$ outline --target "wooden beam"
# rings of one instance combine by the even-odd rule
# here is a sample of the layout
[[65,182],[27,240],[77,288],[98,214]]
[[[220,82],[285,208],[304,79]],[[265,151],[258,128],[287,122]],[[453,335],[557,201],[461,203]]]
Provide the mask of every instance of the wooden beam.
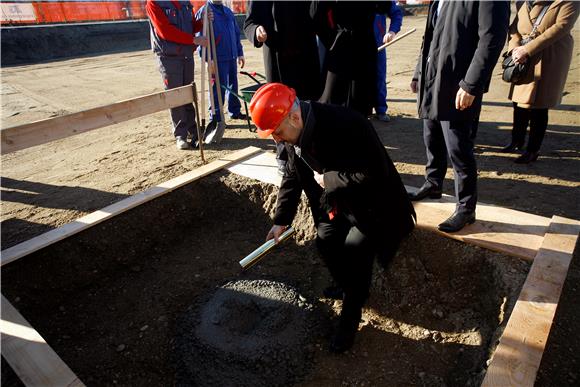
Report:
[[542,244],[546,232],[550,223],[550,218],[482,203],[477,203],[476,216],[477,220],[474,224],[470,225],[455,233],[445,233],[438,230],[437,226],[451,215],[455,211],[456,202],[454,196],[444,195],[441,199],[413,202],[418,218],[418,227],[432,231],[444,236],[481,247],[520,258],[529,261],[533,260]]
[[193,93],[191,85],[181,87],[120,102],[75,113],[8,128],[1,129],[1,154],[5,154],[78,134],[118,123],[193,102]]
[[[477,212],[477,221],[473,224],[456,233],[443,233],[437,230],[437,225],[443,221],[452,214],[455,208],[455,198],[445,194],[440,200],[427,200],[414,203],[417,214],[419,228],[426,229],[447,237],[531,261],[536,255],[542,243],[545,233],[550,222],[550,218],[543,217],[509,209],[478,203]],[[280,178],[277,173],[277,164],[273,153],[263,153],[227,168],[232,172],[271,184],[280,185]],[[410,191],[417,188],[406,187]]]
[[1,320],[0,324],[2,355],[17,375],[26,386],[64,386],[75,387],[84,385],[79,379],[46,342],[42,337],[9,302],[4,296],[0,294],[1,306]]
[[546,344],[568,269],[580,231],[580,221],[572,220],[554,216],[547,232],[543,243],[534,261],[509,320],[494,354],[482,386],[534,386],[536,376]]
[[225,156],[208,164],[137,194],[80,218],[72,222],[2,251],[0,255],[0,267],[38,250],[98,224],[119,214],[174,190],[223,168],[240,161],[256,153],[261,152],[261,148],[248,147]]

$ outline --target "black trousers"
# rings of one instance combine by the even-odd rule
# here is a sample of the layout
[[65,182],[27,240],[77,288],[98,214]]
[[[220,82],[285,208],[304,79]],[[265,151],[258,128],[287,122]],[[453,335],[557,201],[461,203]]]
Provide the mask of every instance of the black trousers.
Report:
[[457,200],[457,211],[462,212],[470,212],[475,211],[477,200],[477,168],[474,153],[474,140],[477,129],[478,121],[440,121],[424,119],[424,141],[427,155],[426,180],[437,187],[442,188],[447,166],[447,157],[448,155],[454,170],[455,192]]
[[352,312],[360,311],[369,296],[369,289],[372,277],[373,261],[376,256],[380,256],[383,264],[394,256],[401,240],[395,238],[390,240],[387,235],[379,240],[364,233],[350,222],[345,216],[339,214],[332,221],[324,220],[318,223],[316,243],[320,255],[337,285],[343,288],[344,292],[343,312],[350,308]]
[[527,127],[530,126],[530,133],[527,148],[527,152],[537,152],[540,150],[547,127],[548,121],[548,109],[535,109],[518,107],[514,102],[512,138],[512,143],[517,144],[524,144]]

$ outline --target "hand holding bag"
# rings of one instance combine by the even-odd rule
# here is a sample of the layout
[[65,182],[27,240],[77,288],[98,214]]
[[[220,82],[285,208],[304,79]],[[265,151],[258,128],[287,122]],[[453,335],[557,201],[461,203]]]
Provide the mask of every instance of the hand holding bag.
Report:
[[[530,70],[530,59],[523,63],[516,64],[513,59],[511,50],[502,54],[503,59],[502,62],[502,79],[506,82],[516,85],[524,84],[529,82],[528,74]],[[520,41],[520,46],[524,45],[535,38],[537,35],[537,29],[549,7],[550,6],[545,6],[534,22],[532,30],[528,37]]]

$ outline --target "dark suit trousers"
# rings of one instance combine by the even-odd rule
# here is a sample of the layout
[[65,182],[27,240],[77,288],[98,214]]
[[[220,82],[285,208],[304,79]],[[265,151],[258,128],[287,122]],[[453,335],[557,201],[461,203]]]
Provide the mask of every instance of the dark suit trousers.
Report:
[[332,221],[322,220],[317,227],[317,233],[316,244],[320,255],[338,286],[342,287],[345,293],[345,304],[361,309],[369,295],[369,289],[372,275],[373,261],[376,254],[371,238],[364,234],[356,227],[351,224],[347,218],[339,214]]
[[424,140],[427,155],[426,180],[437,187],[442,188],[447,166],[447,157],[448,155],[454,170],[455,192],[457,200],[457,211],[462,212],[470,212],[475,210],[477,199],[477,170],[474,152],[474,139],[478,121],[440,121],[424,119]]

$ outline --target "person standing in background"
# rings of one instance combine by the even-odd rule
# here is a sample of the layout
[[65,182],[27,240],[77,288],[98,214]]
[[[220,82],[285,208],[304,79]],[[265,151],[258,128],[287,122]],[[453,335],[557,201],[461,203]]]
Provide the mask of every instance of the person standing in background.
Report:
[[[247,38],[257,48],[263,47],[263,57],[267,83],[280,82],[294,89],[301,100],[317,100],[321,94],[320,66],[316,36],[313,23],[310,17],[310,1],[249,1],[247,15],[244,25],[244,31]],[[282,145],[277,144],[278,172],[283,175],[288,157]]]
[[[194,9],[190,2],[146,0],[146,11],[149,18],[151,41],[152,49],[157,58],[159,69],[163,79],[165,90],[192,84],[193,80],[194,68],[193,52],[198,45],[207,46],[207,38],[193,36],[203,28],[203,22],[195,20]],[[186,138],[191,135],[191,143],[194,147],[198,140],[194,107],[192,103],[170,109],[173,128],[177,148],[183,150],[191,147]],[[208,15],[211,19],[214,15]]]
[[423,132],[427,158],[425,181],[419,191],[409,194],[411,200],[416,201],[426,198],[440,198],[447,167],[448,155],[454,169],[455,191],[457,202],[455,212],[446,220],[437,226],[440,231],[455,232],[474,222],[477,199],[477,169],[474,151],[474,140],[478,125],[483,95],[488,90],[493,70],[506,41],[510,11],[510,1],[472,1],[462,2],[445,0],[430,3],[426,26],[419,58],[411,84],[411,90],[417,93],[418,114],[423,120]]
[[[245,119],[246,117],[240,112],[241,104],[239,100],[236,96],[238,92],[238,87],[237,66],[244,67],[245,61],[243,50],[240,38],[240,32],[233,13],[221,0],[210,0],[196,12],[196,20],[202,21],[206,6],[213,12],[213,23],[219,78],[221,85],[228,87],[223,98],[224,103],[227,102],[229,116],[233,119]],[[221,122],[220,107],[218,101],[217,86],[214,82],[213,89],[215,115],[210,111],[210,121]],[[212,55],[210,51],[209,55],[211,63],[213,63]],[[216,66],[211,66],[213,72]],[[208,90],[208,100],[211,95]],[[218,91],[223,94],[223,89]]]
[[[389,0],[392,4],[386,15],[384,14],[376,14],[374,22],[374,34],[377,47],[387,43],[393,40],[401,29],[403,18],[403,13],[401,9],[394,0]],[[384,122],[390,122],[390,117],[387,113],[388,108],[387,101],[387,87],[386,83],[387,63],[386,48],[377,53],[377,99],[374,107],[377,119]],[[390,25],[387,33],[386,25],[387,15],[390,20]]]
[[383,14],[388,12],[393,3],[389,1],[323,1],[313,0],[310,12],[315,24],[316,32],[327,50],[325,59],[326,79],[323,93],[319,100],[320,102],[341,105],[357,111],[366,117],[370,116],[376,99],[377,57],[377,48],[373,32],[373,24],[376,13]]
[[[536,160],[548,125],[548,110],[560,104],[572,58],[574,43],[571,31],[579,15],[580,3],[573,1],[528,1],[521,4],[515,19],[510,27],[510,37],[508,49],[516,63],[531,62],[530,67],[529,82],[519,85],[511,85],[508,98],[513,102],[513,126],[511,143],[503,148],[503,152],[511,152],[524,147],[527,125],[531,128],[527,148],[523,154],[514,160],[518,164],[527,164]],[[531,36],[534,22],[546,7],[545,13],[538,26],[535,36]]]

